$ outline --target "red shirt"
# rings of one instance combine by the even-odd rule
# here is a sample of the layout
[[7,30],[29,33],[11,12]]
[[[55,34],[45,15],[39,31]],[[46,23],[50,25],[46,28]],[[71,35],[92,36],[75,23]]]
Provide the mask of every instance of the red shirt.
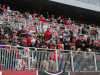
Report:
[[39,21],[44,21],[43,17],[41,17],[40,16]]
[[27,46],[31,43],[31,39],[27,38]]
[[47,39],[49,39],[47,38],[52,37],[52,35],[47,29],[44,34],[46,40]]
[[[55,53],[51,53],[49,54],[50,58],[51,59],[56,60],[56,56]],[[58,60],[60,56],[57,52],[57,54]]]
[[9,39],[11,42],[13,40],[12,36],[10,36]]
[[67,25],[68,25],[68,21],[66,20],[63,22]]
[[50,44],[50,48],[53,48],[55,46],[51,45]]
[[58,46],[58,50],[59,49],[61,48],[60,43],[60,41],[57,42]]
[[3,14],[4,13],[6,12],[6,8],[2,7]]
[[32,17],[35,18],[35,16],[36,15],[32,14]]

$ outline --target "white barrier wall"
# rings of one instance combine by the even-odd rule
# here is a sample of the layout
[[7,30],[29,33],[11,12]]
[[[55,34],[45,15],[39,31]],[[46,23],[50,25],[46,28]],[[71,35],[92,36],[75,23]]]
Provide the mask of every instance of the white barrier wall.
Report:
[[[65,4],[69,5],[83,8],[96,11],[100,12],[100,6],[99,5],[91,4],[84,2],[83,2],[80,0],[49,0],[52,1]],[[99,3],[96,4],[100,4],[100,0]],[[83,0],[83,1],[84,1],[85,0]]]

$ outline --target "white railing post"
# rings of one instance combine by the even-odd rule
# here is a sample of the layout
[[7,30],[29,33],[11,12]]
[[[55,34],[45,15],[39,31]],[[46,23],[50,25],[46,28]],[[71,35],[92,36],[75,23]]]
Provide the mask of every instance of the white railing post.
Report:
[[38,30],[38,25],[37,27],[37,32]]
[[71,59],[72,69],[72,73],[74,70],[73,59],[72,50],[71,53]]
[[95,52],[94,54],[94,61],[95,67],[95,71],[97,71],[97,67],[96,58]]
[[10,51],[11,49],[11,44],[10,46]]
[[56,71],[58,71],[58,61],[57,50],[55,50],[56,60]]
[[20,26],[21,24],[19,22],[19,27],[18,28],[22,27]]
[[67,25],[63,25],[65,26],[65,31],[67,26]]
[[98,40],[98,35],[96,33],[96,40]]
[[30,57],[29,50],[29,46],[27,50],[28,52],[28,67],[30,71]]

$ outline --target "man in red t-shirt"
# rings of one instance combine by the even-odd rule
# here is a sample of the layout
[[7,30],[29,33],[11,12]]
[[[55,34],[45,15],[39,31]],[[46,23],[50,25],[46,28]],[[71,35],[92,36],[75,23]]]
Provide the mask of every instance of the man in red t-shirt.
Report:
[[2,10],[3,13],[6,13],[6,10],[5,5],[3,5]]

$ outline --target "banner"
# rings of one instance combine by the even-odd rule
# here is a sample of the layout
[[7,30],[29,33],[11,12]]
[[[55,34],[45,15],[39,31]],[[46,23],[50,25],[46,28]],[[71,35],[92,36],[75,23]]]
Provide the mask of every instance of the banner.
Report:
[[71,72],[71,75],[100,75],[100,72]]
[[70,75],[70,72],[64,72],[62,71],[58,72],[54,72],[44,71],[40,71],[39,70],[38,75]]
[[38,71],[34,70],[33,72],[33,70],[29,71],[25,70],[2,70],[2,74],[1,72],[0,75],[38,75]]

